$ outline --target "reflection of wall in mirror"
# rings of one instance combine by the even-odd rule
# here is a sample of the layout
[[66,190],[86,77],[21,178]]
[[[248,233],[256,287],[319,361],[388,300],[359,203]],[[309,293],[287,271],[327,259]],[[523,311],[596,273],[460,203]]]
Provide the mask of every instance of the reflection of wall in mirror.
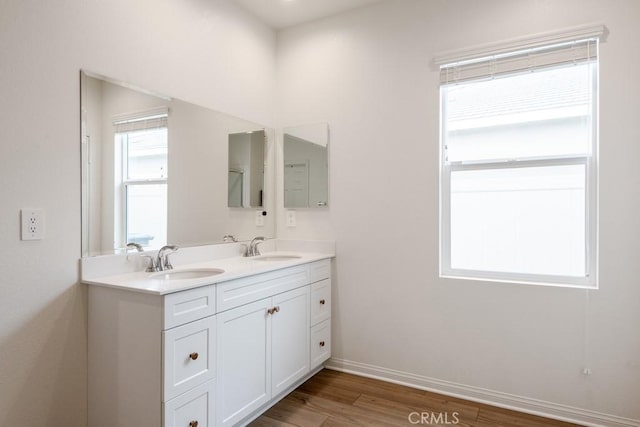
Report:
[[[325,206],[328,201],[328,177],[327,148],[289,135],[285,133],[284,140],[285,185],[285,207],[310,207]],[[304,190],[305,181],[308,188]],[[289,186],[293,184],[295,188]]]
[[[231,201],[232,194],[232,190],[237,191],[237,186],[231,187],[233,181],[229,180],[229,207],[262,207],[263,203],[264,167],[264,157],[265,133],[262,131],[244,132],[229,135],[229,169],[242,172],[243,176],[243,182],[240,205]],[[237,197],[234,193],[232,197]]]
[[85,115],[85,134],[83,162],[86,166],[83,172],[86,188],[86,196],[87,206],[84,206],[83,219],[83,235],[92,237],[84,242],[83,252],[100,253],[105,249],[101,243],[105,240],[101,237],[103,232],[102,223],[103,219],[101,214],[102,196],[102,89],[101,80],[86,77],[83,82],[85,90],[83,101]]
[[228,207],[236,207],[238,208],[243,206],[243,202],[244,174],[243,169],[231,167],[228,173]]
[[284,196],[285,206],[290,208],[301,207],[309,207],[309,161],[297,162],[297,163],[290,160],[284,166]]

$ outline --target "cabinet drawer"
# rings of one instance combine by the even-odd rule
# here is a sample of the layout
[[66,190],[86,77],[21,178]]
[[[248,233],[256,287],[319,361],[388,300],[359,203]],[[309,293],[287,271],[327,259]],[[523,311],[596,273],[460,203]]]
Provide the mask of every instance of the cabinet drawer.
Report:
[[164,404],[164,427],[213,427],[215,424],[214,409],[215,402],[214,395],[215,385],[213,381],[209,381],[169,401]]
[[331,356],[331,324],[330,320],[325,320],[311,328],[311,341],[310,356],[311,364],[310,362],[311,369],[313,369],[320,365]]
[[312,262],[309,266],[310,284],[321,280],[326,279],[331,277],[331,261],[332,260],[328,259]]
[[307,265],[303,265],[294,267],[220,283],[216,287],[217,312],[221,312],[233,308],[249,303],[308,284],[309,270]]
[[331,283],[330,279],[324,279],[311,285],[311,326],[315,325],[320,322],[329,319],[331,315]]
[[163,332],[163,350],[164,380],[163,401],[167,401],[215,377],[215,358],[216,324],[215,315]]
[[215,314],[215,296],[215,286],[211,285],[170,294],[164,296],[164,329],[169,329],[184,324]]

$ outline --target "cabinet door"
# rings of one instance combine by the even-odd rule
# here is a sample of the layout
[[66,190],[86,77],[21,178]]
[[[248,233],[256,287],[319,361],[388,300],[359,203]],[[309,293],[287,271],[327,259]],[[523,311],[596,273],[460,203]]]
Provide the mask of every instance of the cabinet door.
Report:
[[216,415],[218,426],[231,426],[271,399],[270,378],[271,352],[270,315],[267,310],[271,308],[271,299],[267,298],[262,300],[221,313],[217,315],[217,353],[218,367]]
[[276,396],[285,390],[299,379],[309,372],[309,310],[310,286],[305,286],[273,297],[273,305],[275,312],[271,315],[272,339],[272,396]]

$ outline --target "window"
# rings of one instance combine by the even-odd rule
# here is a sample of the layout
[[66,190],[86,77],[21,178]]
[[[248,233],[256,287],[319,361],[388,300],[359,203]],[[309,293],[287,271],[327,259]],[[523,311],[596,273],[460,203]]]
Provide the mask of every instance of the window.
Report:
[[597,37],[501,53],[467,61],[463,60],[441,65],[441,276],[517,282],[596,287],[597,139]]
[[156,113],[148,112],[144,114],[114,121],[115,129],[116,159],[116,201],[115,208],[116,222],[115,237],[116,247],[122,247],[128,243],[138,243],[145,247],[158,247],[166,244],[167,216],[167,187],[168,133],[166,112]]

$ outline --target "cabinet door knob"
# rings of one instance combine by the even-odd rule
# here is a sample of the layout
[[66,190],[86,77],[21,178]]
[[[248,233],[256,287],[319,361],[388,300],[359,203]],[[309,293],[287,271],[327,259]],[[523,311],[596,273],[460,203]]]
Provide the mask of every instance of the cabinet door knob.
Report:
[[[197,352],[194,352],[190,354],[189,357],[191,360],[195,360],[198,359],[199,355]],[[196,424],[197,426],[197,421],[195,422]]]
[[189,423],[189,427],[198,427],[198,423],[199,424],[197,420],[194,420]]
[[322,305],[324,305],[326,303],[325,299],[322,299],[318,302]]
[[278,306],[277,306],[267,309],[267,314],[272,315],[280,311],[280,307]]
[[325,341],[320,341],[319,343],[320,347],[324,347],[325,345]]

